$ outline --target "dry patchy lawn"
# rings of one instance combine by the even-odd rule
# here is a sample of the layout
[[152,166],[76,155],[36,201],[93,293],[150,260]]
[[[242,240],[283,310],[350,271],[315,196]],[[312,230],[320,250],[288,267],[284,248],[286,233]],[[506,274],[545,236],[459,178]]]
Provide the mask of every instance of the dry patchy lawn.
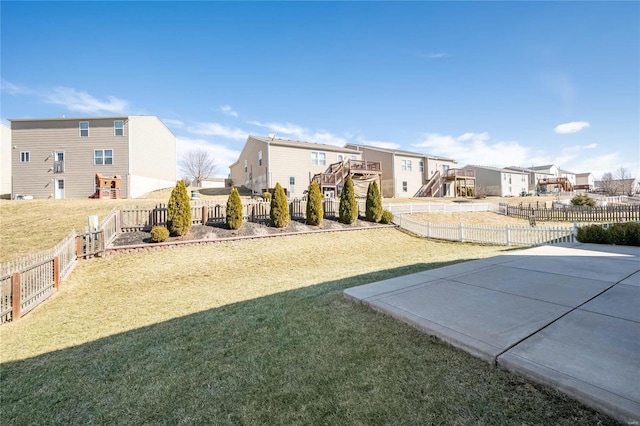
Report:
[[346,288],[440,266],[448,263],[494,255],[504,248],[417,239],[392,228],[331,234],[302,235],[135,254],[81,262],[54,297],[20,320],[1,326],[0,416],[6,424],[185,424],[546,424],[614,424],[611,420],[554,391],[502,371],[379,313],[345,299],[341,292]]

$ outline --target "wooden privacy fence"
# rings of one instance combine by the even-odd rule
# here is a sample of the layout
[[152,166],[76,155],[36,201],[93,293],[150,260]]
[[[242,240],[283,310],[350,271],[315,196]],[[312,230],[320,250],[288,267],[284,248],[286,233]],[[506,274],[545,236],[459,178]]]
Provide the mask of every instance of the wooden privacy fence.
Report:
[[640,205],[613,205],[601,207],[566,206],[562,208],[531,208],[516,206],[505,203],[500,203],[499,211],[505,215],[520,218],[527,219],[533,216],[539,221],[557,221],[580,222],[605,222],[628,221],[635,221],[640,220]]
[[539,227],[516,227],[508,225],[504,227],[498,227],[471,225],[465,224],[443,225],[417,221],[404,215],[397,215],[393,220],[399,227],[418,235],[430,238],[454,241],[482,243],[510,246],[514,245],[533,246],[547,244],[567,243],[574,242],[577,234],[577,226]]
[[[130,206],[124,207],[119,212],[113,211],[104,222],[110,231],[119,228],[119,232],[150,231],[153,226],[167,226],[167,204],[159,204],[154,207],[144,206]],[[191,204],[192,224],[203,224],[224,223],[226,219],[226,204]],[[268,222],[270,218],[270,202],[262,201],[243,203],[243,220],[250,222]],[[306,209],[307,201],[300,199],[292,199],[288,201],[291,219],[302,220],[306,219]],[[339,208],[339,199],[326,198],[323,200],[324,218],[334,218],[338,216]],[[358,200],[359,213],[364,216],[365,208],[365,200]],[[108,244],[113,240],[109,235],[105,234],[105,239]]]
[[106,217],[98,227],[98,231],[79,235],[74,230],[54,247],[16,260],[0,264],[0,323],[15,320],[26,314],[57,291],[60,282],[64,281],[70,274],[77,263],[77,258],[93,256],[103,252],[105,247],[115,238],[119,229],[119,212],[115,209]]

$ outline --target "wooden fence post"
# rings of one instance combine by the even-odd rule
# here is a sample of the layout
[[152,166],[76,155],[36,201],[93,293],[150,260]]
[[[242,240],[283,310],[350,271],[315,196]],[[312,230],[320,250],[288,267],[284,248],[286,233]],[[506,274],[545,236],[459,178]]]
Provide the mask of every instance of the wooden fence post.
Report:
[[53,259],[54,288],[56,292],[57,292],[59,288],[60,274],[60,264],[59,257],[55,256]]
[[208,216],[208,205],[207,207],[206,205],[202,207],[202,225],[206,225],[207,224]]
[[17,272],[13,273],[11,278],[12,286],[12,320],[16,320],[20,318],[21,314],[21,298],[20,277],[20,273]]
[[78,235],[77,237],[76,235],[76,256],[77,258],[82,257],[83,253],[82,252],[82,236]]

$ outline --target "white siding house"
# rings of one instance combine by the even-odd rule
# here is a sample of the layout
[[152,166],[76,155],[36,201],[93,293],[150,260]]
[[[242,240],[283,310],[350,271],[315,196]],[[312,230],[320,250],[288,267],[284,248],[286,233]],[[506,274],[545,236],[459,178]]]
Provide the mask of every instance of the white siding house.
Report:
[[523,192],[528,194],[529,188],[529,173],[520,171],[492,167],[472,165],[466,165],[463,169],[471,170],[475,171],[476,183],[477,187],[484,187],[486,195],[503,197],[514,196],[520,196]]
[[11,199],[11,178],[12,174],[11,167],[11,154],[12,150],[11,141],[11,131],[10,127],[4,124],[0,124],[0,198],[4,198]]

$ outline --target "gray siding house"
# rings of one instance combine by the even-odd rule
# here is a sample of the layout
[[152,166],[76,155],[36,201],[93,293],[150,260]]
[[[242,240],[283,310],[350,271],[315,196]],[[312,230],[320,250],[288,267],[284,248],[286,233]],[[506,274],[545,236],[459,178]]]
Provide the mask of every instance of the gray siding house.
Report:
[[4,198],[11,199],[11,131],[10,127],[4,124],[0,123],[0,198]]
[[483,166],[472,165],[468,165],[463,168],[475,171],[476,185],[484,187],[486,195],[503,197],[514,196],[518,196],[523,192],[527,193],[529,186],[529,173],[527,172]]
[[11,119],[11,134],[12,192],[13,196],[26,195],[38,199],[88,198],[96,192],[96,175],[100,174],[106,177],[120,176],[121,180],[120,198],[134,198],[151,191],[176,185],[176,136],[156,116],[114,116],[109,117],[53,118],[31,119]]
[[355,144],[347,144],[345,147],[361,152],[363,160],[380,162],[382,166],[382,185],[381,192],[384,197],[404,198],[428,196],[451,197],[462,195],[464,187],[474,187],[474,177],[472,173],[466,173],[456,168],[457,161],[448,158],[438,157],[420,153],[401,150],[384,149],[372,146]]

